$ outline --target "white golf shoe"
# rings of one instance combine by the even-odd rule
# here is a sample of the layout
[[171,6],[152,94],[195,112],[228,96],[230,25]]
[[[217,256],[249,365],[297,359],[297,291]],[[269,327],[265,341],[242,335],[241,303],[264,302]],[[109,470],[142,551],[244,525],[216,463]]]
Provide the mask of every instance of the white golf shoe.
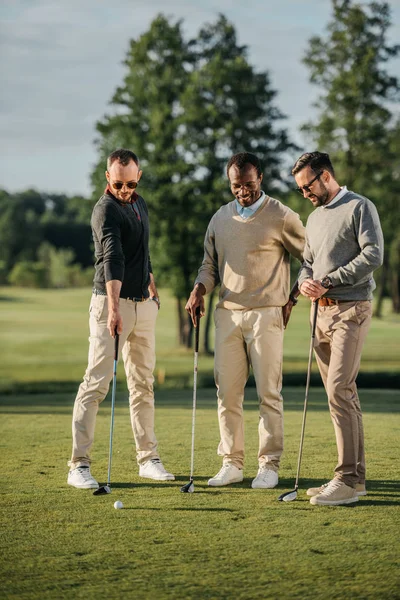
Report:
[[72,486],[81,489],[96,489],[100,486],[91,474],[89,466],[80,466],[69,471],[67,483]]
[[157,459],[152,459],[140,465],[139,470],[139,476],[145,478],[161,481],[170,481],[175,480],[175,476],[172,474],[167,472],[164,467],[160,459],[156,458]]
[[232,464],[225,464],[216,475],[212,478],[208,480],[208,485],[212,487],[219,487],[228,485],[234,483],[238,483],[243,481],[243,470],[238,468]]
[[278,473],[271,469],[265,466],[261,466],[258,471],[257,476],[253,480],[251,486],[254,489],[271,489],[276,487],[278,483]]

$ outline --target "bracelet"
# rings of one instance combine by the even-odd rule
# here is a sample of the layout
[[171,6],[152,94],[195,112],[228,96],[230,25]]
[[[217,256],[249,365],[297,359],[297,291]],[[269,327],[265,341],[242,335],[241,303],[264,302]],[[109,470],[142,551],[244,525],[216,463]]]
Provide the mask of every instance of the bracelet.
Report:
[[293,304],[294,306],[297,305],[298,301],[292,294],[289,295],[289,299]]

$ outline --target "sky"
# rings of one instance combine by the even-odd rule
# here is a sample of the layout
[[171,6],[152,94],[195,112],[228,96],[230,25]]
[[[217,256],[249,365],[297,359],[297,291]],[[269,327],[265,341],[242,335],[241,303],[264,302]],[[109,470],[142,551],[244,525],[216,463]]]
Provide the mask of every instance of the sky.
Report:
[[[216,20],[218,13],[223,13],[235,26],[240,44],[248,45],[248,59],[257,70],[268,71],[273,89],[279,92],[274,102],[288,118],[280,123],[287,128],[293,140],[301,146],[304,141],[299,130],[301,124],[312,118],[312,104],[318,94],[318,88],[309,84],[309,72],[301,62],[311,35],[323,35],[331,14],[331,0],[188,0],[2,0],[0,4],[0,188],[15,192],[32,187],[45,192],[90,195],[90,173],[96,161],[95,124],[110,110],[109,103],[115,89],[122,82],[125,72],[122,62],[127,52],[130,39],[135,39],[145,32],[156,15],[162,12],[174,21],[182,20],[186,36],[194,36],[201,26]],[[400,0],[392,0],[392,26],[388,35],[391,43],[400,42]],[[400,78],[400,58],[390,62],[390,72]]]

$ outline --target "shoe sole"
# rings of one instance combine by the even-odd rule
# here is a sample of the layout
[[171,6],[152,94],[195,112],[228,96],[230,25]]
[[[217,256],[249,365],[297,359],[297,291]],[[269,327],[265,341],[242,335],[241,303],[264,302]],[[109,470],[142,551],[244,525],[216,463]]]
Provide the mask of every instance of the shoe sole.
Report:
[[99,485],[78,485],[68,482],[67,481],[68,485],[69,485],[78,489],[98,489],[99,487]]
[[[358,497],[362,496],[366,496],[368,492],[366,490],[364,491],[356,492],[356,493]],[[313,493],[309,493],[307,490],[306,494],[310,497],[315,497],[319,493],[321,492]]]
[[258,485],[260,484],[253,485],[253,483],[251,484],[251,488],[254,489],[273,489],[278,485],[278,481],[277,483],[271,486],[267,485]]
[[150,476],[146,475],[138,475],[142,478],[150,479],[156,481],[173,481],[175,480],[175,476],[157,477]]
[[331,501],[327,500],[327,501],[322,500],[322,501],[317,499],[314,503],[313,499],[317,497],[315,496],[311,498],[310,502],[312,505],[333,506],[345,505],[354,503],[358,501],[358,496],[355,497],[342,500],[335,501]]
[[208,483],[208,486],[213,487],[224,487],[235,483],[239,483],[243,482],[243,478],[238,478],[240,479],[235,479],[230,481],[226,483],[211,483],[209,479]]

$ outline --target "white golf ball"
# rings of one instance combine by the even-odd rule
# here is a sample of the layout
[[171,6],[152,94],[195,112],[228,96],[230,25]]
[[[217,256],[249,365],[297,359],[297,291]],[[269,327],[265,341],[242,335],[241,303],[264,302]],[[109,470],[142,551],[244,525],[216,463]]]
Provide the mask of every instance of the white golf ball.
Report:
[[119,500],[114,503],[114,508],[117,509],[122,509],[123,507],[123,503]]

